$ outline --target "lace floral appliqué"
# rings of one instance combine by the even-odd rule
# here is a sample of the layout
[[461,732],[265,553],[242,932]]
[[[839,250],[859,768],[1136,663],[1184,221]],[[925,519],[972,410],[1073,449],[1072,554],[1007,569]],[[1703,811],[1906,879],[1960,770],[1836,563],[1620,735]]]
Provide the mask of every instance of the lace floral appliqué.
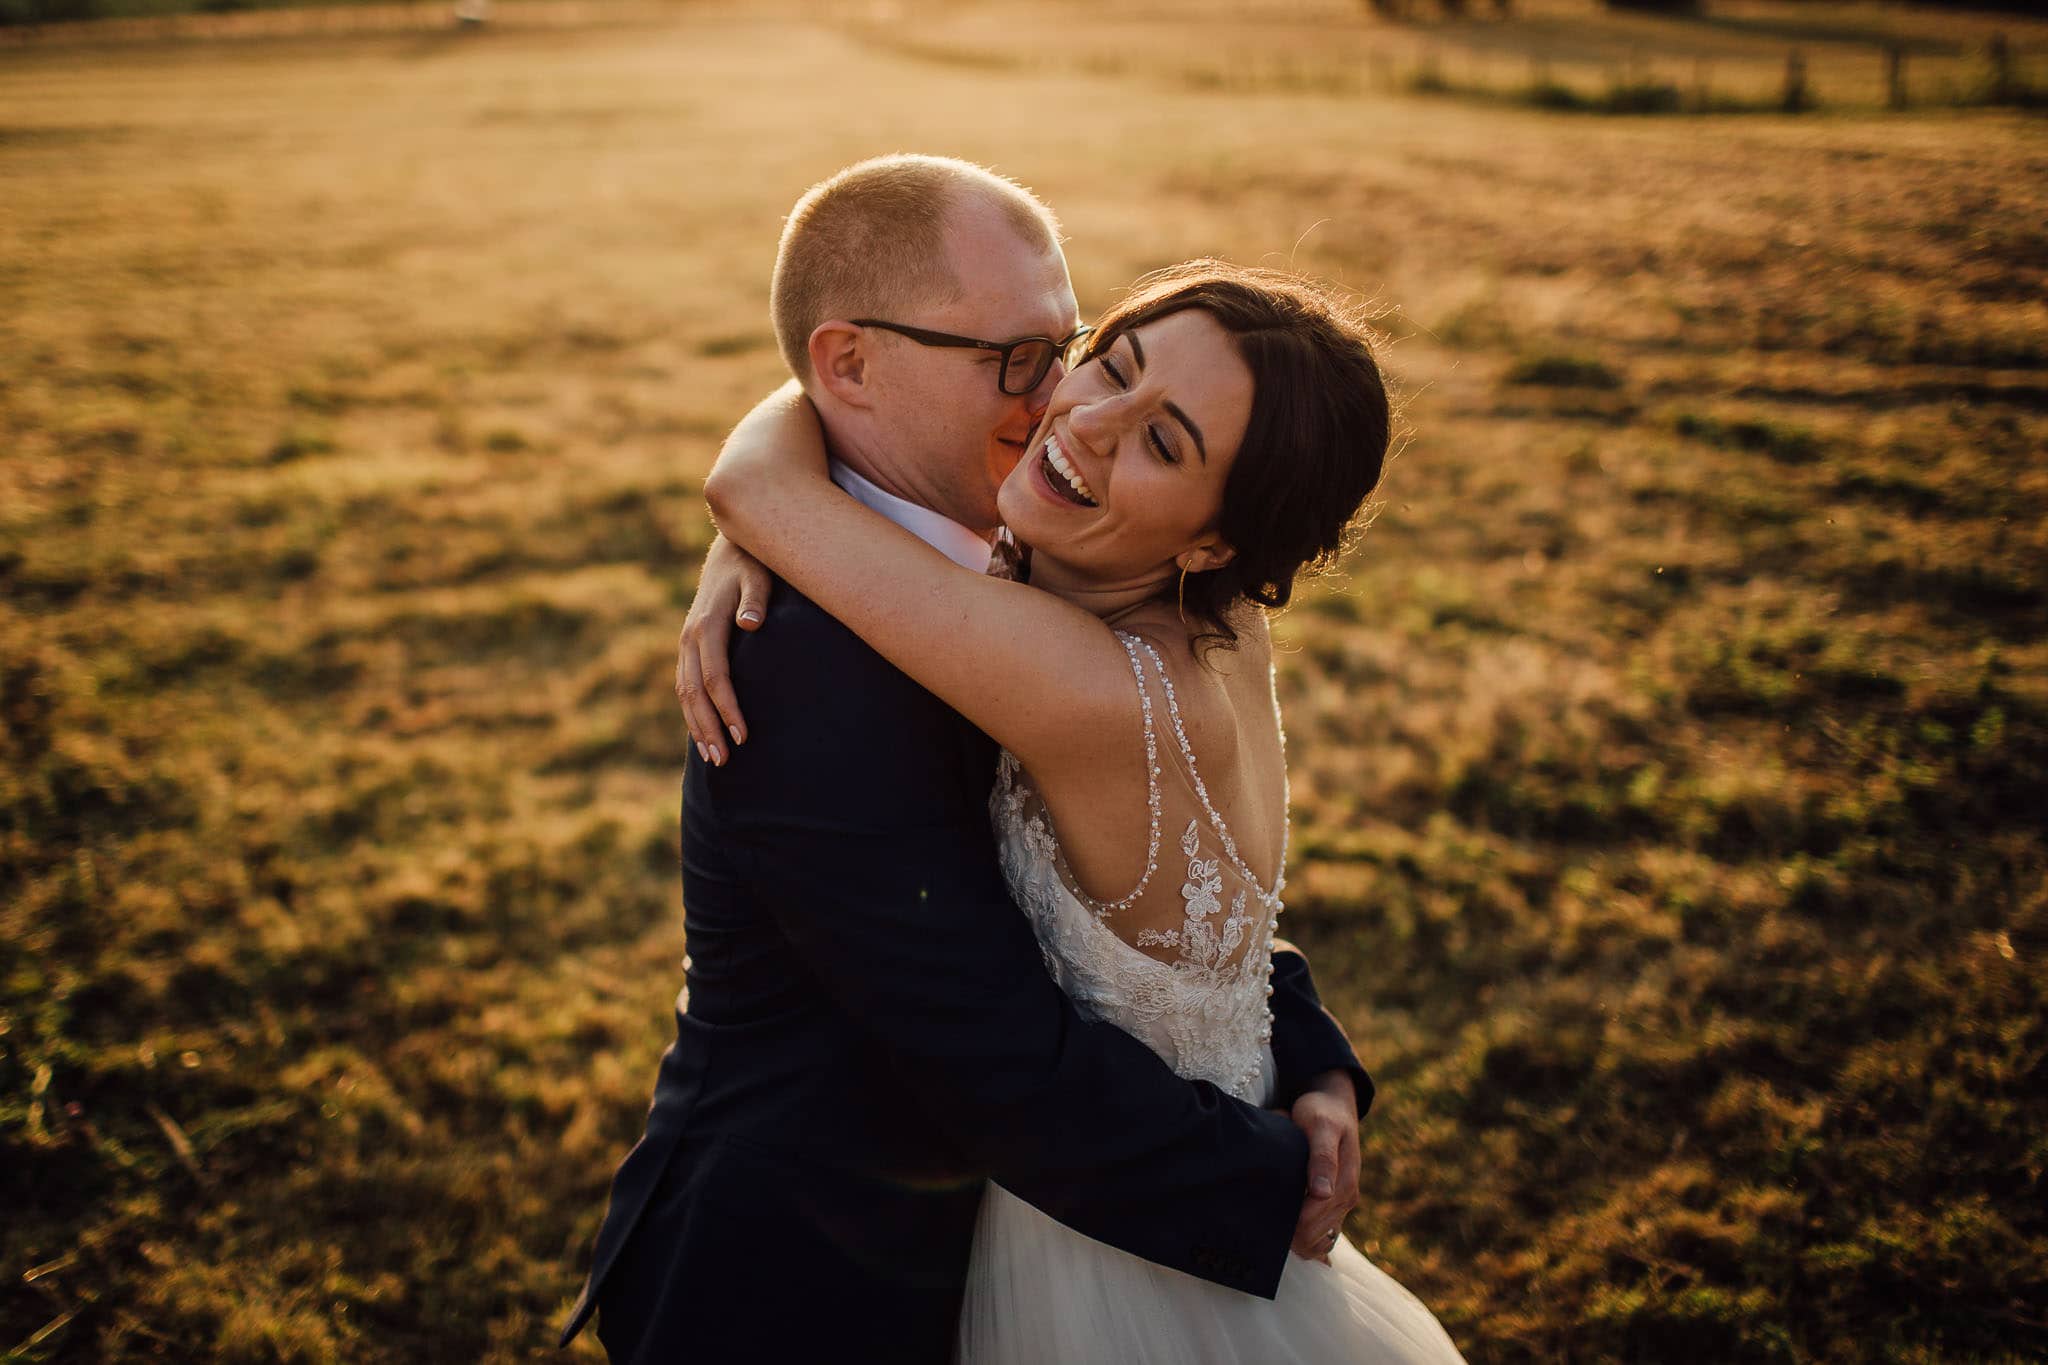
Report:
[[[1265,1048],[1271,1037],[1270,947],[1280,907],[1277,886],[1268,893],[1244,865],[1199,776],[1163,663],[1149,646],[1127,634],[1123,638],[1142,696],[1153,850],[1138,888],[1117,902],[1094,902],[1075,886],[1042,801],[1014,757],[1003,754],[990,803],[1004,875],[1013,895],[1030,920],[1051,975],[1086,1017],[1107,1020],[1149,1044],[1182,1076],[1210,1081],[1235,1096],[1257,1102],[1266,1088]],[[1178,929],[1140,929],[1129,942],[1115,932],[1116,913],[1138,901],[1155,867],[1162,801],[1147,658],[1156,674],[1179,756],[1186,795],[1198,799],[1202,815],[1189,818],[1178,843],[1186,862],[1182,921]],[[1204,857],[1210,837],[1222,857]]]
[[1201,859],[1198,822],[1191,818],[1181,838],[1181,848],[1188,861],[1187,880],[1181,888],[1187,915],[1180,930],[1141,930],[1134,939],[1139,946],[1177,950],[1179,967],[1216,980],[1229,967],[1253,920],[1245,911],[1247,893],[1241,887],[1232,899],[1229,915],[1218,924],[1214,918],[1222,911],[1221,894],[1224,886],[1220,859]]

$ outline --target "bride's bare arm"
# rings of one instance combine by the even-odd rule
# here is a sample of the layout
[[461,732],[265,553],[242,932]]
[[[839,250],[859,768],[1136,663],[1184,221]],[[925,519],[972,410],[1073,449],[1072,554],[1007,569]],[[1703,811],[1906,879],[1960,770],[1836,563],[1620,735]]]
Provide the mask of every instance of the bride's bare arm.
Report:
[[965,569],[841,491],[829,478],[822,432],[807,398],[791,383],[756,407],[730,435],[703,490],[720,530],[1040,774],[1071,765],[1088,752],[1087,735],[1136,733],[1138,699],[1130,685],[1130,665],[1114,634],[1094,616],[1050,594]]

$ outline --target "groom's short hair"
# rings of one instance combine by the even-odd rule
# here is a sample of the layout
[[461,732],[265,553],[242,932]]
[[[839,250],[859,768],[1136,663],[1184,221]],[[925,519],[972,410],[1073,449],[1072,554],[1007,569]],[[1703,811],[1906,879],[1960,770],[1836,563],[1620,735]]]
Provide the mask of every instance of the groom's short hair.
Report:
[[1025,242],[1042,242],[1046,251],[1057,251],[1061,230],[1052,210],[1025,187],[980,165],[949,157],[897,154],[857,162],[809,188],[792,209],[782,234],[771,288],[771,307],[778,343],[791,372],[805,385],[811,380],[808,339],[819,324],[835,318],[875,317],[914,324],[916,310],[958,298],[964,289],[949,264],[945,238],[952,211],[977,197],[999,209]]

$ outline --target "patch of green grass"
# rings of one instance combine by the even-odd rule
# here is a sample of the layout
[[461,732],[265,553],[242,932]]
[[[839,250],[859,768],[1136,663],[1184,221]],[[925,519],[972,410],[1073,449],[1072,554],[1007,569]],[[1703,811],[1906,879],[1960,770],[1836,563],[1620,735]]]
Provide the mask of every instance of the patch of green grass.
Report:
[[298,428],[290,428],[280,435],[265,452],[265,459],[272,464],[286,464],[309,457],[334,453],[336,447],[331,438],[319,433]]
[[1683,103],[1680,88],[1670,83],[1651,80],[1621,81],[1609,86],[1593,107],[1612,114],[1669,114],[1679,112]]
[[1682,436],[1725,448],[1758,452],[1786,464],[1807,464],[1819,459],[1823,443],[1814,432],[1804,427],[1756,418],[1725,419],[1685,411],[1674,419],[1674,429]]
[[1477,299],[1461,305],[1435,324],[1431,331],[1434,336],[1445,344],[1463,349],[1492,349],[1513,346],[1516,340],[1511,322],[1495,300]]
[[773,349],[776,343],[771,333],[756,331],[730,333],[708,337],[697,344],[697,353],[708,358],[721,358],[746,355]]
[[1623,376],[1603,360],[1577,353],[1545,352],[1526,356],[1514,363],[1503,380],[1510,385],[1521,385],[1609,390],[1618,390],[1626,386]]

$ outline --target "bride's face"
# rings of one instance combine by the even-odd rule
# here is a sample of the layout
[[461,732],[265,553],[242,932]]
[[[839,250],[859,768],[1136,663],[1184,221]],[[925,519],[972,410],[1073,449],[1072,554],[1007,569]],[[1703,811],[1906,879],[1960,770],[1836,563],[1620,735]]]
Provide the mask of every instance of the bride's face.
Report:
[[1049,568],[1092,588],[1118,589],[1160,582],[1179,573],[1179,561],[1192,558],[1194,571],[1217,567],[1230,552],[1215,537],[1225,483],[1248,423],[1254,380],[1227,332],[1206,312],[1191,308],[1136,325],[1061,380],[1024,456],[999,491],[998,507],[1005,525],[1034,552],[1034,581]]

